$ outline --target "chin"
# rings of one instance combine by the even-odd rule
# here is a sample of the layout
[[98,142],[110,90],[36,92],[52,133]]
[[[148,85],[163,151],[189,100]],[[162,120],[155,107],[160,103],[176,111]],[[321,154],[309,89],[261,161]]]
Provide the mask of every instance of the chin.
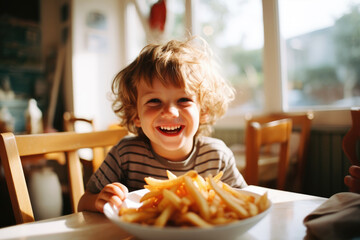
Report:
[[178,151],[186,147],[186,140],[182,139],[178,141],[163,141],[161,142],[161,146],[164,150],[169,151]]

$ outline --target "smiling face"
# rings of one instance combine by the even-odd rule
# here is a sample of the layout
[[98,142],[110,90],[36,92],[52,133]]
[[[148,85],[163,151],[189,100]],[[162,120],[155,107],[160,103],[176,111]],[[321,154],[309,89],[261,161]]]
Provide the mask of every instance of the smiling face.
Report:
[[138,86],[137,89],[138,94],[137,99],[137,107],[138,115],[135,121],[136,127],[141,127],[144,134],[148,137],[155,152],[159,155],[170,160],[177,161],[183,160],[188,156],[192,149],[194,137],[199,127],[200,115],[200,106],[195,95],[187,94],[184,89],[175,87],[171,85],[165,87],[159,80],[155,79],[152,86],[147,85],[143,80]]

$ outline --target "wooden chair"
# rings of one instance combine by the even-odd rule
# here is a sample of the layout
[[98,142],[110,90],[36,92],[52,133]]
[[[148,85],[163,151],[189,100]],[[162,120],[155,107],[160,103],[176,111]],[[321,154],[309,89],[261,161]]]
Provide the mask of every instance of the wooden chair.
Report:
[[347,157],[350,161],[352,165],[359,165],[360,167],[360,163],[359,158],[357,154],[357,145],[360,140],[360,108],[352,108],[351,110],[352,126],[343,139],[342,146],[344,152]]
[[311,111],[306,113],[276,113],[264,115],[254,116],[247,116],[247,122],[258,122],[262,124],[265,123],[282,119],[292,119],[293,132],[299,132],[300,134],[299,138],[299,142],[296,154],[297,165],[296,165],[294,181],[294,190],[301,191],[305,167],[307,156],[308,148],[310,140],[310,134],[311,130],[312,120],[314,117],[314,115]]
[[88,125],[92,131],[96,131],[93,119],[81,118],[77,117],[72,113],[68,112],[64,112],[63,117],[63,122],[64,130],[67,131],[75,131],[75,125],[80,122],[84,123]]
[[245,140],[246,150],[245,152],[246,164],[244,172],[244,177],[248,184],[253,185],[259,185],[259,172],[258,163],[260,155],[261,147],[265,145],[272,144],[280,144],[279,159],[278,164],[278,168],[277,189],[285,189],[286,176],[289,162],[289,157],[290,139],[292,127],[292,119],[283,119],[281,120],[273,121],[263,124],[258,123],[260,122],[248,122],[246,129],[245,136]]
[[84,192],[84,186],[81,167],[77,151],[83,148],[105,147],[114,145],[128,133],[125,129],[118,129],[114,130],[109,130],[85,133],[66,132],[56,133],[50,133],[27,135],[15,135],[12,133],[2,133],[0,143],[0,155],[11,200],[16,223],[21,223],[34,221],[34,217],[27,187],[21,161],[21,156],[41,155],[51,153],[64,152],[66,156],[67,165],[70,188],[71,204],[73,212],[77,212],[77,205],[80,198]]
[[[72,113],[68,112],[64,112],[63,117],[63,122],[64,130],[67,131],[77,132],[92,131],[96,131],[96,130],[93,119],[89,119],[85,118],[77,117]],[[84,166],[84,168],[89,169],[90,172],[93,173],[96,171],[101,164],[104,158],[103,159],[104,153],[104,149],[102,148],[93,148],[91,154],[92,152],[92,156],[87,156],[85,160],[84,155],[89,152],[85,152],[87,149],[80,153],[80,158],[81,162]],[[81,124],[80,127],[82,126],[85,130],[79,131],[79,129],[77,129],[78,124]]]

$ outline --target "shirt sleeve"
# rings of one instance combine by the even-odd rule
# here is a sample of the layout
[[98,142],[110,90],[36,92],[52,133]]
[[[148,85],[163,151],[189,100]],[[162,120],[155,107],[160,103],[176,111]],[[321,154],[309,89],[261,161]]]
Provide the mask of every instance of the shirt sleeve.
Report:
[[100,192],[106,185],[115,182],[119,182],[122,176],[121,168],[120,165],[121,163],[117,160],[116,156],[117,152],[117,146],[114,146],[109,152],[106,157],[105,159],[98,169],[90,178],[87,184],[86,185],[86,190],[90,192],[95,194]]
[[224,162],[225,162],[225,166],[223,170],[224,175],[222,176],[223,181],[229,185],[234,188],[243,188],[248,186],[245,180],[242,175],[239,171],[236,165],[235,158],[231,150],[227,149],[229,150],[226,158]]

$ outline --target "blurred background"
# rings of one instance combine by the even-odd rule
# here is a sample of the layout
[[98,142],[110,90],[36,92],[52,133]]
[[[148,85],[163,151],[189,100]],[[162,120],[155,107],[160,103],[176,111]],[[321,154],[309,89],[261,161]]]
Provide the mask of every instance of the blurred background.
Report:
[[[149,0],[108,0],[104,1],[88,0],[61,0],[57,1],[35,0],[0,0],[0,70],[1,90],[0,95],[1,107],[6,106],[15,119],[15,132],[25,132],[23,113],[29,99],[34,98],[44,115],[46,128],[62,129],[62,112],[69,111],[77,115],[94,119],[97,128],[103,129],[117,120],[112,112],[109,98],[110,84],[115,74],[134,59],[142,48],[149,42],[160,42],[175,38],[182,39],[190,34],[203,36],[212,47],[225,77],[231,81],[237,90],[237,95],[227,115],[218,125],[235,126],[241,127],[243,116],[247,114],[288,111],[316,111],[315,125],[348,125],[350,117],[340,112],[360,103],[360,71],[358,67],[360,60],[360,40],[359,29],[360,19],[359,0],[335,0],[330,2],[323,0],[306,1],[294,0],[290,1],[230,0],[223,1],[209,0],[164,0],[165,9],[161,9],[161,1]],[[149,17],[152,8],[155,16],[164,16],[163,20]],[[163,28],[156,27],[156,20],[162,24]]]
[[303,192],[320,196],[329,196],[337,192],[346,190],[343,184],[343,177],[347,172],[349,164],[341,149],[342,138],[351,126],[350,107],[360,106],[360,0],[222,0],[55,0],[0,0],[0,120],[9,123],[9,129],[18,134],[27,133],[25,116],[31,102],[41,113],[44,132],[63,131],[63,112],[73,112],[76,116],[94,120],[95,128],[99,130],[107,128],[118,121],[111,108],[110,86],[115,75],[135,58],[146,43],[163,42],[172,39],[183,39],[190,35],[200,35],[208,41],[221,68],[222,73],[237,90],[236,98],[225,117],[214,126],[214,136],[221,138],[233,149],[244,141],[244,124],[247,116],[278,112],[297,113],[313,112],[308,162]]

